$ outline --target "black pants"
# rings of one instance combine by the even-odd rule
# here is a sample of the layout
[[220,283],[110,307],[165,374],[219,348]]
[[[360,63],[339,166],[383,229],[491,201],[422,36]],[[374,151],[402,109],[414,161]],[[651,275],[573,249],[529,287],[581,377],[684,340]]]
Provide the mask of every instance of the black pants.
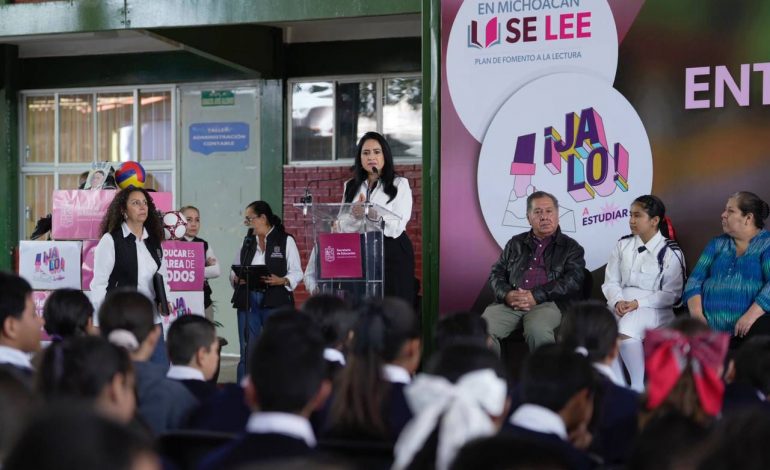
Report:
[[731,350],[739,348],[743,343],[754,337],[761,336],[770,336],[770,314],[766,313],[756,320],[745,337],[732,336],[730,342],[730,348]]
[[385,296],[392,296],[400,298],[408,302],[410,306],[414,306],[415,290],[415,278],[414,273],[415,267],[413,246],[406,232],[402,232],[402,234],[397,238],[384,237],[384,292]]

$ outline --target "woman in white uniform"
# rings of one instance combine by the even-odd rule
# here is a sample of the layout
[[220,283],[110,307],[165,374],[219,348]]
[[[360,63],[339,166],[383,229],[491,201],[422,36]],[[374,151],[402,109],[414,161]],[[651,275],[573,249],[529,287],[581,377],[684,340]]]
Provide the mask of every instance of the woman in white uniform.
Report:
[[[638,197],[632,204],[630,211],[630,227],[632,234],[621,238],[611,253],[606,269],[602,290],[618,321],[620,337],[620,358],[627,368],[631,381],[630,387],[641,392],[644,388],[644,362],[643,341],[646,330],[662,326],[674,319],[673,308],[681,299],[685,273],[684,256],[675,241],[669,239],[669,227],[665,219],[665,206],[657,196],[646,195]],[[615,373],[623,377],[619,362]]]

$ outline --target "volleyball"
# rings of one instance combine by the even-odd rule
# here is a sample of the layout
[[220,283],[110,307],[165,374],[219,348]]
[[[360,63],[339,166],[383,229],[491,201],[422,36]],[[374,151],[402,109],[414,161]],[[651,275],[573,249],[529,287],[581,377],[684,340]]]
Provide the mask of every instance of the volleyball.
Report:
[[164,213],[162,221],[164,235],[164,239],[169,240],[180,240],[186,232],[187,223],[183,213],[176,211]]
[[142,165],[137,162],[124,162],[115,173],[115,179],[119,188],[124,189],[129,187],[142,188],[144,187],[146,178],[146,173]]

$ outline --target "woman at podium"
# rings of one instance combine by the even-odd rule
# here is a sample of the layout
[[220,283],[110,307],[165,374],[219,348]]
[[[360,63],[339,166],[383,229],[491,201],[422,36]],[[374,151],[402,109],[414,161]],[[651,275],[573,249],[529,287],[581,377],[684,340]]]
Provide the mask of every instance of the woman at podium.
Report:
[[293,236],[285,232],[281,219],[274,214],[269,204],[263,201],[256,201],[246,206],[244,223],[249,229],[242,245],[232,262],[233,266],[258,266],[252,272],[242,269],[237,273],[232,270],[230,278],[235,291],[232,298],[233,307],[237,309],[238,328],[240,347],[240,359],[237,370],[239,382],[244,375],[248,345],[257,338],[266,319],[276,308],[294,303],[293,292],[303,277],[299,253]]
[[[413,306],[415,293],[414,262],[414,253],[412,244],[406,232],[406,226],[411,216],[413,200],[408,180],[395,174],[392,153],[387,140],[378,132],[367,132],[360,140],[357,147],[353,170],[353,177],[345,183],[344,203],[361,203],[353,208],[353,217],[364,218],[364,203],[368,201],[384,208],[400,217],[398,221],[385,219],[384,224],[384,295],[402,298]],[[371,212],[367,216],[372,218]]]

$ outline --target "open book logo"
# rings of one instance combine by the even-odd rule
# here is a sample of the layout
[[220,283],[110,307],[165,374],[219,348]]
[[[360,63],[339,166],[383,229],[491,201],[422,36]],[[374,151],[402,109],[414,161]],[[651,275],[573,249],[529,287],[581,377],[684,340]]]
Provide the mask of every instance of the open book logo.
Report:
[[501,31],[500,24],[497,17],[494,17],[488,21],[484,29],[484,35],[483,39],[479,30],[479,22],[475,20],[472,20],[468,28],[468,47],[484,49],[501,43]]

